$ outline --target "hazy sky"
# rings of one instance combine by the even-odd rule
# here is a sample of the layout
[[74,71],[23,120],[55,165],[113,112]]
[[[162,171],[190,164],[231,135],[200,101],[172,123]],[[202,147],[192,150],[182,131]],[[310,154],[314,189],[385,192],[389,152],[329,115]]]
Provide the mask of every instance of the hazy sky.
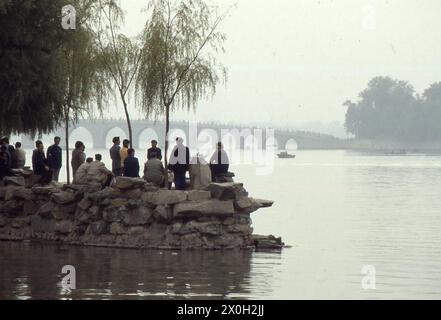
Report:
[[[218,0],[219,7],[224,9],[237,2],[237,6],[220,28],[227,34],[226,53],[218,58],[229,70],[229,79],[226,87],[220,87],[213,100],[200,102],[196,114],[184,112],[174,113],[173,119],[189,118],[204,121],[217,120],[222,121],[267,122],[282,125],[306,121],[343,121],[345,110],[342,104],[347,98],[354,99],[372,77],[379,75],[386,75],[410,81],[419,92],[433,82],[441,80],[441,23],[439,17],[441,10],[441,1],[437,0],[334,0],[235,0]],[[148,0],[121,0],[122,6],[127,13],[125,31],[133,35],[142,30],[147,16],[140,10],[147,6]]]

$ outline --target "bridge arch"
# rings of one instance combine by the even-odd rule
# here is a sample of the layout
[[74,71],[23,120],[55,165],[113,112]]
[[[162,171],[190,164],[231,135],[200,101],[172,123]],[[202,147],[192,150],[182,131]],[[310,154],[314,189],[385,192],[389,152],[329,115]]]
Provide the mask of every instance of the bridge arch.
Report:
[[70,149],[73,149],[76,141],[82,141],[87,149],[91,149],[95,148],[94,139],[94,138],[91,132],[86,128],[82,126],[74,128],[70,133],[69,136],[69,145]]
[[206,128],[206,129],[201,130],[201,131],[198,135],[197,144],[196,149],[197,147],[197,152],[201,155],[206,158],[210,157],[211,155],[214,151],[216,147],[217,142],[219,142],[219,136],[217,132],[213,129]]
[[115,137],[120,137],[121,142],[121,146],[124,139],[128,139],[128,135],[125,130],[118,126],[114,127],[108,128],[104,136],[104,141],[100,143],[100,144],[105,146],[106,148],[112,146],[112,139]]
[[250,135],[244,138],[244,150],[255,150],[259,148],[259,140],[256,136],[252,135]]
[[189,143],[187,134],[184,130],[175,128],[171,128],[168,134],[168,138],[169,146],[174,146],[175,142],[177,137],[180,137],[184,139],[184,144],[187,145]]
[[232,151],[240,148],[240,141],[237,141],[236,136],[233,134],[229,132],[227,133],[222,135],[221,141],[222,141],[224,148],[224,149]]
[[265,149],[268,150],[278,150],[279,148],[279,143],[275,137],[270,137],[266,139],[265,144]]
[[159,145],[163,144],[163,143],[159,138],[159,134],[152,128],[144,128],[146,129],[142,130],[138,136],[138,144],[139,145],[133,146],[142,149],[150,148],[151,144],[151,140],[157,140]]
[[285,150],[290,151],[294,151],[298,150],[298,144],[296,140],[291,138],[286,141],[284,145]]

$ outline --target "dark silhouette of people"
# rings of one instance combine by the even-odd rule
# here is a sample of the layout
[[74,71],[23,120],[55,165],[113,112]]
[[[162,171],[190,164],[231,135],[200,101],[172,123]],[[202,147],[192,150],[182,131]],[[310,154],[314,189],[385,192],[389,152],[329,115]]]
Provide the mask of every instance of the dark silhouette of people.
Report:
[[12,156],[11,151],[15,150],[14,149],[12,145],[11,147],[9,144],[9,138],[5,136],[0,139],[0,147],[4,147],[3,152],[5,152],[5,160],[6,164],[10,170],[12,167]]
[[21,142],[16,142],[15,145],[15,149],[13,154],[12,157],[13,168],[18,169],[23,169],[25,165],[26,161],[26,154],[24,150],[22,148]]
[[153,158],[153,154],[154,156],[155,154],[157,159],[162,160],[162,153],[161,149],[157,147],[158,142],[156,140],[152,140],[151,143],[151,145],[152,147],[148,149],[147,154],[147,159],[149,160]]
[[178,137],[176,140],[176,145],[172,151],[170,157],[169,166],[168,164],[168,169],[172,171],[174,175],[174,182],[176,190],[185,190],[186,186],[186,181],[185,176],[187,171],[189,170],[190,154],[189,148],[183,144],[183,139]]
[[84,153],[85,148],[84,143],[78,140],[75,144],[75,148],[72,152],[71,167],[72,165],[73,176],[75,176],[76,172],[81,165],[85,162],[86,158],[85,151]]
[[112,160],[112,171],[115,176],[121,176],[122,174],[121,156],[120,153],[121,150],[120,145],[120,138],[118,137],[114,137],[112,141],[113,141],[113,146],[109,149],[110,156]]
[[10,167],[8,166],[7,161],[6,147],[5,146],[1,146],[0,153],[0,180],[7,176],[11,176],[12,175],[12,171]]
[[50,183],[52,179],[52,172],[49,167],[45,156],[43,142],[37,139],[36,144],[36,148],[33,152],[32,159],[32,163],[34,174],[41,176],[41,177],[38,182],[43,185]]
[[57,137],[54,138],[54,144],[47,148],[47,157],[48,165],[52,172],[52,180],[58,182],[60,170],[62,166],[62,148],[59,146],[61,138],[57,136]]
[[223,147],[223,143],[219,142],[217,144],[217,149],[213,154],[210,160],[210,167],[212,172],[213,182],[216,178],[216,177],[224,175],[228,173],[229,167],[229,158],[226,152]]
[[139,177],[140,166],[139,163],[138,158],[135,157],[135,151],[133,148],[129,148],[128,151],[128,155],[125,160],[124,163],[124,176],[129,177]]

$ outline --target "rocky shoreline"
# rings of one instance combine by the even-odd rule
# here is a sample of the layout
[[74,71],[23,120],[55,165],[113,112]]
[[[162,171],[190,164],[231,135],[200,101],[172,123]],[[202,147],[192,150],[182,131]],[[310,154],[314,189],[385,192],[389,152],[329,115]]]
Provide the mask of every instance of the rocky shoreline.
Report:
[[26,172],[19,176],[5,178],[0,189],[0,240],[42,240],[75,245],[132,248],[161,249],[214,249],[281,248],[283,244],[280,238],[253,235],[252,221],[249,215],[259,209],[273,206],[273,202],[251,198],[241,183],[213,183],[201,190],[181,191],[156,188],[142,179],[134,178],[118,177],[115,184],[102,190],[98,185],[73,185],[53,184],[49,186],[32,185],[32,175]]

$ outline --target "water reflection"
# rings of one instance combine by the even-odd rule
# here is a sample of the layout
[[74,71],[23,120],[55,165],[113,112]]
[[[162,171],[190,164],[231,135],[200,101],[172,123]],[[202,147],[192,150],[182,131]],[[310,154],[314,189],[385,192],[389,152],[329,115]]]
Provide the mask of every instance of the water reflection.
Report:
[[[269,295],[271,288],[270,264],[264,263],[264,267],[260,266],[267,253],[254,253],[250,251],[203,252],[195,251],[164,251],[130,250],[106,248],[60,246],[41,243],[24,243],[2,242],[0,246],[0,276],[0,299],[7,299],[158,299],[181,298],[227,299],[246,298],[256,294]],[[61,272],[63,265],[73,265],[76,270],[76,290],[69,292],[62,288],[61,281],[64,276]],[[253,283],[253,274],[259,274],[263,272],[267,275],[259,280],[265,284]],[[281,254],[270,253],[273,257]],[[260,290],[255,290],[256,285]]]

